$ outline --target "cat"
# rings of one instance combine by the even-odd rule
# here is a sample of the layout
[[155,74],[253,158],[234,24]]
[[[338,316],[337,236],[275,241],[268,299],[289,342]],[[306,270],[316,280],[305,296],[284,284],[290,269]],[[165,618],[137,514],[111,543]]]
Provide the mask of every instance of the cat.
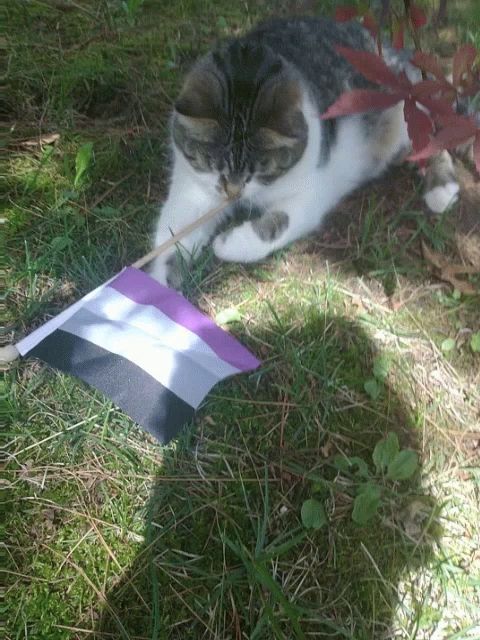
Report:
[[[242,223],[219,233],[213,238],[213,251],[220,260],[248,263],[260,261],[273,252],[317,229],[326,215],[345,196],[363,184],[380,176],[410,145],[401,103],[386,110],[322,121],[320,117],[345,90],[373,87],[335,49],[336,45],[376,52],[375,44],[367,31],[357,22],[337,23],[325,18],[296,18],[274,19],[259,25],[246,35],[223,44],[199,60],[187,76],[174,108],[171,120],[173,163],[169,192],[157,223],[153,246],[159,245],[227,197],[237,200],[249,216]],[[175,247],[156,258],[150,268],[151,275],[162,283],[178,288],[182,284],[178,251],[188,263],[211,239],[229,212],[193,231]],[[456,197],[458,187],[448,170],[448,187],[434,184],[433,209],[442,210]],[[230,206],[230,213],[240,205]]]

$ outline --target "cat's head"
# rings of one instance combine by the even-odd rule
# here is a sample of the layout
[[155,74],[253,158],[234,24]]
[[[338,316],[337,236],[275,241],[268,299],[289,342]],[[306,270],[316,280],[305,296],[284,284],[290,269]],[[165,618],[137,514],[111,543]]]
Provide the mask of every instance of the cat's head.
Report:
[[247,44],[237,41],[203,58],[188,75],[175,107],[172,124],[173,142],[196,172],[215,174],[218,190],[232,197],[240,194],[245,184],[254,179],[263,184],[270,184],[283,175],[299,161],[307,144],[308,128],[301,109],[302,89],[296,74],[282,59],[265,46]]

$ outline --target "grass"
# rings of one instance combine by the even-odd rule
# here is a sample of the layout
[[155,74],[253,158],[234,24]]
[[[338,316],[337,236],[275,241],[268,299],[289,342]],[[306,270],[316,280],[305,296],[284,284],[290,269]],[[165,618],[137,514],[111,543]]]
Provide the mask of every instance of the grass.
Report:
[[[421,240],[446,257],[454,251],[454,212],[434,221],[425,216],[415,174],[403,168],[344,202],[322,232],[256,266],[219,265],[207,251],[185,279],[184,293],[212,317],[232,307],[238,312],[228,328],[263,360],[260,370],[218,385],[177,441],[162,449],[99,393],[34,361],[18,362],[5,372],[3,408],[8,455],[5,468],[6,637],[10,640],[230,638],[258,640],[308,638],[468,640],[479,636],[480,602],[478,421],[480,356],[470,348],[471,335],[480,330],[477,296],[464,296],[430,275],[420,250]],[[9,5],[7,97],[6,114],[11,122],[3,148],[6,283],[5,338],[20,337],[147,250],[150,232],[167,183],[167,114],[186,67],[218,37],[235,34],[269,13],[289,13],[299,3],[157,2],[37,2]],[[375,471],[372,456],[376,443],[390,432],[396,432],[403,447],[416,450],[422,465],[412,479],[395,483]],[[383,496],[378,514],[364,527],[351,520],[355,498],[367,480],[376,483]],[[303,503],[313,497],[324,507],[328,522],[318,530],[305,528],[300,514]],[[93,154],[76,184],[79,149],[92,142]],[[462,13],[460,29],[468,40],[471,27]],[[375,372],[379,357],[389,364],[380,378]],[[316,2],[311,11],[330,10],[333,3]],[[378,382],[378,396],[364,387],[372,378]],[[341,463],[353,456],[363,462],[359,467]],[[442,350],[446,338],[454,338],[453,349]]]

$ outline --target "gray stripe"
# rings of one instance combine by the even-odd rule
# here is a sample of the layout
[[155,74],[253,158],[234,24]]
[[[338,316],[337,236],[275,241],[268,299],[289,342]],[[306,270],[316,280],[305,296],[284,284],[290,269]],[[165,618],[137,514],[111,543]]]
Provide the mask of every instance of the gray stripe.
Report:
[[188,357],[188,353],[177,352],[175,344],[167,345],[125,322],[102,318],[86,308],[82,308],[62,325],[62,330],[78,336],[110,352],[127,359],[139,367],[194,408],[198,406],[207,393],[221,378],[204,369]]
[[61,330],[55,330],[31,350],[29,355],[40,358],[49,364],[67,373],[73,374],[101,391],[140,425],[155,436],[162,443],[166,443],[178,433],[183,426],[193,418],[194,414],[193,408],[138,367],[129,361],[79,337]]

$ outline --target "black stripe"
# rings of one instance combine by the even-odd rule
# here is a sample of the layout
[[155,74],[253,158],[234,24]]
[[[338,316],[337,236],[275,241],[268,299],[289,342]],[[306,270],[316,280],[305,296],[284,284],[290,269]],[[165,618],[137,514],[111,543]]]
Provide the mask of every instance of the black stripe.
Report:
[[184,424],[190,421],[194,415],[194,409],[138,366],[121,356],[112,353],[84,339],[64,331],[57,329],[30,351],[27,355],[39,358],[60,370],[74,375],[101,391],[132,418],[136,422],[152,434],[163,444],[177,435]]

